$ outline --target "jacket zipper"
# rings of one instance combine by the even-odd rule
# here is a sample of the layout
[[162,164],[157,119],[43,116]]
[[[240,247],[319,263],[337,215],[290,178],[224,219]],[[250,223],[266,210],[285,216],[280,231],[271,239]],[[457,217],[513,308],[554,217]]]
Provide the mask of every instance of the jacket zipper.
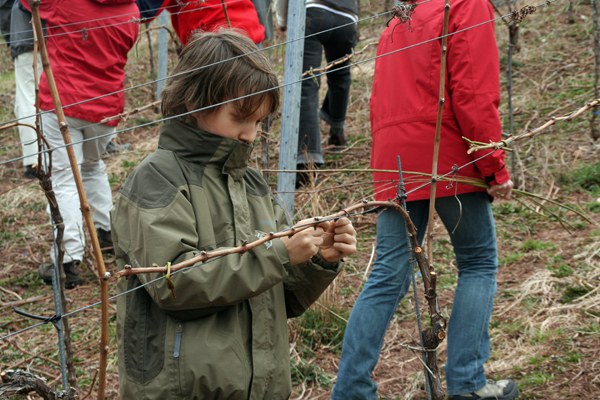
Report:
[[175,336],[175,340],[173,354],[173,358],[178,359],[180,355],[180,351],[182,332],[182,324],[177,324],[176,329]]

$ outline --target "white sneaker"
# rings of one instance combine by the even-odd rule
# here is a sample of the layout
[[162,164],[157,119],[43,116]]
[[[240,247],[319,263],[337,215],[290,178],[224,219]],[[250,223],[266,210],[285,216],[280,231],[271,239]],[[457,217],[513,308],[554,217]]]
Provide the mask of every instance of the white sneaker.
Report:
[[480,400],[512,400],[517,398],[519,392],[518,387],[515,381],[510,379],[495,381],[489,379],[484,387],[474,392],[466,394],[456,395],[450,397],[451,400],[465,400],[469,399]]

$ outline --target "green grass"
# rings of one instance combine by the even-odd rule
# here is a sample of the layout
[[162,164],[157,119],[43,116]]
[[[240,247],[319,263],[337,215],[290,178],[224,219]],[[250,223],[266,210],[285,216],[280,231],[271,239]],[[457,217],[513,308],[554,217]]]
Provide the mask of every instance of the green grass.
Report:
[[523,259],[525,255],[519,252],[512,252],[503,257],[500,258],[499,261],[500,266],[503,267],[512,264],[516,263]]
[[7,278],[0,280],[0,287],[14,288],[18,286],[23,287],[33,288],[41,286],[41,281],[38,276],[37,271],[31,271],[24,274],[15,274],[11,275]]
[[589,202],[586,205],[587,210],[592,213],[600,213],[600,201],[596,200],[595,201]]
[[554,243],[541,241],[534,239],[528,239],[521,245],[521,249],[525,252],[551,250],[556,248],[556,245]]
[[539,330],[541,329],[536,330],[534,334],[532,334],[530,339],[531,343],[536,344],[545,344],[551,342],[556,348],[557,344],[557,340],[562,337],[564,333],[564,329],[560,328],[555,329],[547,330]]
[[596,195],[600,195],[600,162],[583,165],[569,173],[566,173],[560,176],[560,183],[571,190],[575,190],[582,189]]
[[567,363],[579,363],[581,359],[581,353],[574,351],[570,352],[569,352],[562,357],[561,356],[561,360]]
[[548,360],[548,356],[535,355],[531,357],[530,357],[527,362],[530,366],[537,367],[544,365]]
[[560,299],[561,303],[571,303],[576,300],[580,297],[588,293],[591,289],[581,286],[568,286],[564,291]]
[[314,362],[306,362],[301,359],[297,361],[292,359],[291,366],[292,385],[297,385],[311,383],[317,384],[319,386],[330,386],[334,378],[328,374]]
[[136,160],[130,161],[132,160],[122,160],[121,163],[122,168],[126,169],[127,170],[131,170],[136,167],[139,163],[140,162]]
[[[577,331],[581,333],[581,334],[588,335],[595,335],[600,337],[600,324],[596,322],[591,323],[583,326]],[[591,312],[591,314],[595,314],[595,318],[600,318],[600,312],[596,311],[597,312]]]
[[[343,336],[345,330],[346,322],[338,317],[326,311],[311,308],[304,313],[298,320],[297,329],[303,346],[312,350],[323,347],[327,347],[331,351],[337,354],[341,353],[341,347]],[[347,320],[349,314],[349,310],[333,309],[332,311]]]
[[524,331],[525,325],[521,322],[516,320],[504,321],[506,320],[493,319],[490,325],[491,329],[497,329],[504,333],[509,334],[515,334],[520,335]]
[[533,296],[529,296],[529,297],[524,298],[522,302],[521,303],[522,307],[526,309],[529,312],[535,312],[535,310],[539,309],[539,307],[541,300],[537,297]]
[[552,276],[558,278],[564,278],[573,275],[574,271],[571,267],[564,263],[561,263],[557,265],[547,265],[547,269],[551,272]]
[[440,289],[450,289],[455,287],[457,283],[458,279],[458,275],[455,273],[446,273],[442,274],[438,274],[437,287]]
[[550,373],[540,372],[533,372],[529,373],[519,381],[522,390],[531,387],[537,387],[546,385],[554,380],[554,375]]

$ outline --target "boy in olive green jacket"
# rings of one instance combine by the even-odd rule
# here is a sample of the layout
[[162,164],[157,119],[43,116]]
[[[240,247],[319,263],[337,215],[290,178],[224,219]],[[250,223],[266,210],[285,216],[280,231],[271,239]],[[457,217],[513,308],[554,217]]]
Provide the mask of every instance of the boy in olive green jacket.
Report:
[[[121,398],[126,399],[285,399],[291,394],[287,318],[299,315],[310,306],[336,277],[340,269],[340,259],[356,250],[355,229],[346,217],[279,239],[274,239],[247,252],[198,263],[173,275],[175,297],[162,278],[119,298],[117,318]],[[114,246],[118,265],[140,267],[178,263],[206,251],[239,246],[288,227],[283,211],[273,200],[268,184],[258,172],[247,165],[261,121],[279,107],[277,80],[267,60],[250,40],[234,31],[196,34],[184,49],[179,62],[163,93],[162,111],[167,120],[161,128],[158,150],[148,156],[132,173],[121,190],[112,213]],[[118,283],[121,293],[157,279],[157,274],[140,274]]]

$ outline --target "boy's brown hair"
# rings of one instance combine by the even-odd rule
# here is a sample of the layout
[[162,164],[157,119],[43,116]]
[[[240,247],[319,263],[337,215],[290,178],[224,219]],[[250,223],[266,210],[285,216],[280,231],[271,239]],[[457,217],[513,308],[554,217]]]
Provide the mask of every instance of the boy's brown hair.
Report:
[[[161,108],[164,116],[174,116],[254,93],[261,93],[235,101],[234,105],[241,117],[246,117],[254,113],[265,101],[269,101],[271,114],[278,110],[280,98],[277,78],[272,69],[269,61],[249,38],[233,30],[222,29],[217,32],[200,32],[193,34],[188,43],[182,50],[179,61],[163,92]],[[220,105],[201,112],[210,113],[219,110]]]

